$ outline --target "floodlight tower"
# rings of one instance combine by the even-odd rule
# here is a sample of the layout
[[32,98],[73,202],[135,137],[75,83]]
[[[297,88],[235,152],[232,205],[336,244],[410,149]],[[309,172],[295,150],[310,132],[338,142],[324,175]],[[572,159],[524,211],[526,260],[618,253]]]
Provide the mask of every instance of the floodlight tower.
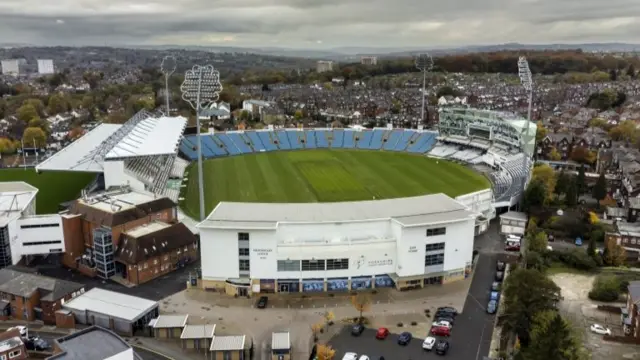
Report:
[[219,94],[222,90],[219,73],[212,65],[204,65],[206,66],[195,65],[192,69],[185,72],[185,79],[181,86],[182,98],[191,105],[196,112],[197,136],[198,177],[199,187],[200,222],[205,219],[204,192],[202,157],[202,142],[200,134],[201,125],[200,122],[200,113],[203,107],[219,99]]
[[[520,56],[518,62],[518,71],[521,83],[524,88],[527,92],[528,96],[528,101],[527,122],[526,126],[523,130],[522,139],[526,146],[530,140],[529,137],[529,130],[531,122],[532,111],[533,89],[533,83],[532,74],[530,70],[528,62],[524,56]],[[523,178],[521,191],[523,195],[525,190],[526,182],[526,178]],[[525,152],[524,161],[524,165],[523,170],[527,168],[527,157],[530,155]]]
[[426,84],[426,76],[427,72],[433,68],[433,60],[430,55],[425,53],[426,54],[420,54],[416,57],[415,61],[415,65],[417,69],[423,72],[422,97],[421,120],[423,123],[425,120],[425,106]]
[[177,65],[176,59],[172,56],[165,56],[162,61],[161,66],[161,71],[164,75],[165,79],[165,85],[166,115],[169,116],[170,114],[170,100],[169,83],[169,79],[171,75],[175,72]]

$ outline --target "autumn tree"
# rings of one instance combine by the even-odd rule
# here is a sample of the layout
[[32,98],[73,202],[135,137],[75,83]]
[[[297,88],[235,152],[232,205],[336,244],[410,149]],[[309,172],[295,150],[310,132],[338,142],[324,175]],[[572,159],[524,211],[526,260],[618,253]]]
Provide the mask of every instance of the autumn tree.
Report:
[[22,105],[31,105],[36,111],[38,115],[39,116],[43,117],[44,113],[45,107],[41,99],[31,98],[26,100],[25,100]]
[[34,145],[40,148],[46,147],[46,135],[44,131],[40,128],[34,127],[27,127],[24,131],[22,140],[27,148]]
[[554,147],[550,150],[549,155],[549,159],[553,161],[558,161],[562,159],[562,157],[559,151]]
[[613,140],[620,141],[632,142],[637,136],[637,130],[635,122],[631,120],[621,121],[623,122],[614,127],[609,131],[609,134]]
[[351,296],[351,302],[353,306],[359,313],[359,321],[362,322],[363,320],[363,313],[369,310],[371,306],[372,300],[370,294],[363,292]]
[[326,311],[323,316],[324,318],[325,324],[328,326],[332,324],[334,319],[335,319],[335,314],[331,311]]
[[597,180],[595,185],[594,185],[592,194],[594,198],[598,200],[598,203],[603,200],[604,200],[607,194],[607,187],[606,178],[604,172],[602,172]]
[[537,123],[536,138],[536,142],[538,143],[542,141],[546,136],[547,134],[547,130],[542,123],[543,122],[539,122]]
[[324,325],[323,323],[317,323],[310,326],[314,337],[314,341],[317,341],[318,339],[319,334],[323,331]]
[[316,354],[317,360],[333,360],[334,357],[336,352],[330,345],[326,344],[317,344],[316,349]]
[[548,200],[552,199],[555,190],[556,182],[556,175],[554,170],[548,164],[543,164],[538,166],[534,167],[532,177],[532,181],[536,180],[541,182],[545,185],[546,199]]
[[296,121],[300,121],[304,116],[303,112],[300,110],[296,110],[294,114],[294,118]]
[[626,254],[625,250],[622,246],[617,244],[614,240],[605,241],[606,245],[603,254],[603,259],[604,263],[610,266],[620,266],[624,264],[626,260]]
[[4,154],[13,153],[16,151],[15,143],[10,139],[6,138],[0,138],[0,153]]
[[36,109],[33,105],[24,103],[21,107],[20,106],[17,110],[17,118],[21,121],[25,123],[27,123],[33,119],[34,118],[39,117],[38,111]]
[[581,164],[593,164],[596,159],[596,154],[585,147],[580,147],[578,146],[573,148],[570,155],[570,159]]
[[55,94],[50,97],[48,103],[47,110],[48,115],[54,115],[68,111],[68,103],[67,99],[63,96],[59,94]]

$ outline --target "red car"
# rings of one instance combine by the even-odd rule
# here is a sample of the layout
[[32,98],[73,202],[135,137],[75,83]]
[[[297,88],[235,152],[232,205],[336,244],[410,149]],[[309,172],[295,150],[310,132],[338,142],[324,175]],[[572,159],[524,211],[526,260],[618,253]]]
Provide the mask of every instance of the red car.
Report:
[[430,331],[431,334],[433,335],[442,336],[446,336],[446,337],[450,336],[450,328],[442,326],[433,326]]
[[379,328],[376,333],[376,339],[384,339],[389,335],[389,331],[387,328],[381,327],[383,328]]

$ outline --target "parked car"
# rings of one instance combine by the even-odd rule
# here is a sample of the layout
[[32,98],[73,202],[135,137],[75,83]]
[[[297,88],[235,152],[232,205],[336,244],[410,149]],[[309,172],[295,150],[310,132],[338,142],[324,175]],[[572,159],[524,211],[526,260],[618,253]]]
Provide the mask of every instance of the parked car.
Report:
[[364,329],[364,325],[360,324],[356,324],[354,325],[353,325],[351,330],[351,334],[355,336],[358,336],[362,334],[365,328]]
[[446,327],[451,328],[452,326],[452,324],[451,323],[447,321],[442,320],[440,321],[436,321],[432,323],[432,326],[441,327]]
[[412,338],[412,337],[411,333],[407,332],[404,332],[400,334],[398,338],[398,344],[401,345],[408,345],[410,342]]
[[360,360],[370,360],[368,356],[366,355],[361,355],[359,359]]
[[27,349],[27,350],[44,351],[45,351],[51,348],[50,344],[45,340],[34,336],[25,341],[25,345]]
[[590,326],[590,330],[593,332],[597,334],[604,335],[610,335],[612,334],[611,330],[601,325],[597,324],[593,324]]
[[497,306],[498,304],[496,300],[490,300],[487,306],[487,313],[491,314],[495,314],[497,310]]
[[256,304],[256,307],[259,309],[263,309],[267,307],[268,301],[268,297],[264,296],[261,296],[258,300]]
[[498,301],[499,299],[499,292],[497,291],[491,291],[490,294],[490,300],[494,300]]
[[491,286],[491,290],[494,291],[499,291],[500,287],[500,283],[496,281],[494,281]]
[[457,316],[458,314],[457,310],[455,308],[451,307],[440,307],[436,309],[436,313],[445,313],[449,314],[453,317]]
[[505,267],[505,263],[501,261],[497,261],[496,266],[496,270],[499,271],[504,271]]
[[448,351],[450,346],[448,341],[444,340],[438,340],[438,341],[435,346],[435,350],[438,355],[446,355],[447,351]]
[[450,324],[452,327],[454,324],[454,318],[450,316],[445,315],[441,315],[439,316],[435,316],[434,318],[434,322],[446,322]]
[[443,327],[433,326],[432,328],[431,326],[430,332],[432,335],[441,336],[446,336],[446,337],[450,336],[451,329],[447,327]]
[[356,360],[358,359],[358,355],[356,353],[352,352],[348,352],[346,353],[345,353],[342,359],[343,360]]
[[18,330],[21,338],[27,338],[28,334],[28,328],[25,326],[15,326],[5,330],[7,331]]
[[378,329],[376,333],[376,339],[384,340],[389,334],[389,330],[386,328],[382,327]]
[[504,273],[502,271],[498,271],[497,273],[496,271],[495,277],[495,281],[502,282],[502,281],[504,277]]
[[433,348],[436,342],[436,338],[429,336],[425,338],[425,339],[423,342],[422,347],[424,350],[431,351]]

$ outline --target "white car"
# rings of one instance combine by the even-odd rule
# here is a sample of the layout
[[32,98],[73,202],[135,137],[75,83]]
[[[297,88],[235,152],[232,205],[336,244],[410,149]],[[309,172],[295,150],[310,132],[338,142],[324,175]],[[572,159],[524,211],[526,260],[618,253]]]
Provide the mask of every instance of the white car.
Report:
[[24,338],[27,337],[28,333],[28,328],[25,326],[17,326],[7,329],[7,331],[15,330],[19,330],[20,336]]
[[360,360],[370,360],[368,356],[366,355],[361,355],[359,359]]
[[436,342],[436,338],[430,336],[426,338],[425,339],[422,345],[422,348],[426,350],[432,350]]
[[611,335],[611,330],[601,325],[597,324],[592,324],[590,328],[591,331],[597,334],[604,335]]
[[432,323],[432,326],[435,327],[445,327],[451,329],[452,327],[451,323],[447,321],[441,320],[443,321],[437,321]]
[[352,352],[348,352],[346,353],[345,353],[342,359],[343,360],[356,360],[358,359],[358,355],[356,353]]

